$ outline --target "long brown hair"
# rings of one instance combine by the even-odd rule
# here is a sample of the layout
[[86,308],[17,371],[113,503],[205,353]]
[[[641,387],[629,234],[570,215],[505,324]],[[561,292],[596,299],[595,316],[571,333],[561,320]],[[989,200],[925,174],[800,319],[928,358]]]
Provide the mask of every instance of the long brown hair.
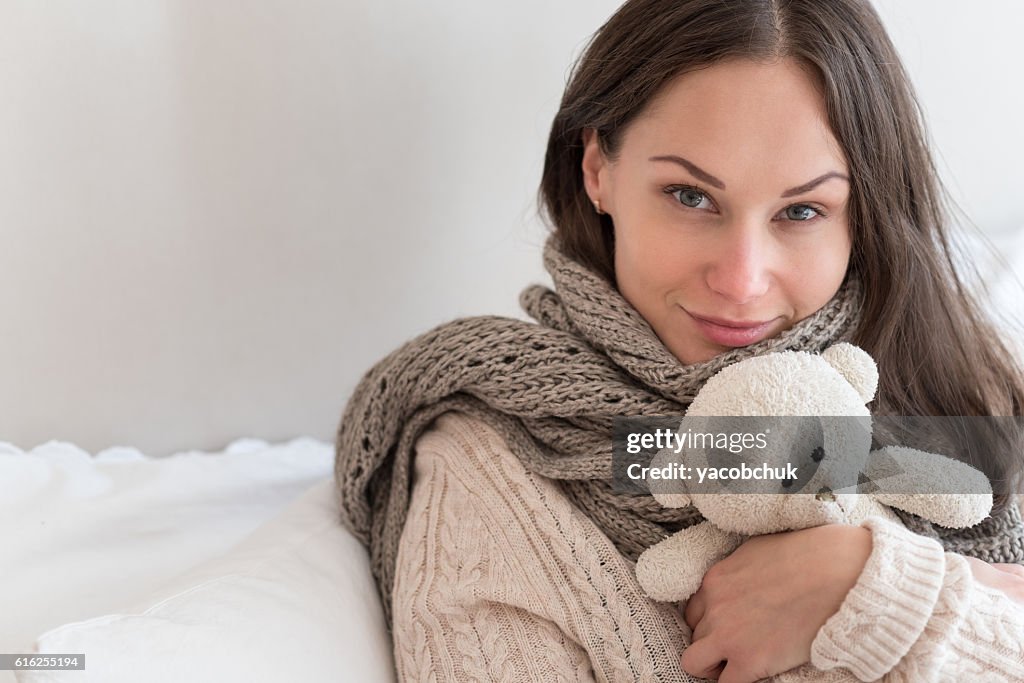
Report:
[[[845,152],[851,179],[849,213],[853,244],[850,268],[861,280],[865,293],[863,316],[853,340],[876,358],[881,374],[874,411],[888,415],[1021,416],[1024,405],[1024,373],[958,275],[949,236],[949,201],[937,175],[927,142],[923,118],[905,70],[880,20],[867,0],[629,0],[599,29],[576,64],[551,129],[540,191],[541,207],[565,251],[614,283],[614,236],[610,216],[596,214],[584,189],[581,167],[584,129],[595,128],[603,153],[614,160],[627,127],[670,79],[723,59],[737,57],[766,61],[791,57],[808,66],[820,81],[831,129]],[[958,455],[983,470],[1002,493],[1008,491],[1021,469],[1019,420],[987,421],[1000,433],[983,441],[998,448],[970,449],[965,433],[952,435],[964,450]]]

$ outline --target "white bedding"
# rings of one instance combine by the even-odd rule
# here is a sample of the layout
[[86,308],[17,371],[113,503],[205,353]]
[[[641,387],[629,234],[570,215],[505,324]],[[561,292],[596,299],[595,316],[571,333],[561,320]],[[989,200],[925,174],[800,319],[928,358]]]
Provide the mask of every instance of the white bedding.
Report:
[[[147,597],[198,565],[215,563],[244,538],[250,548],[263,530],[288,515],[286,506],[311,489],[330,490],[333,456],[331,445],[307,438],[273,446],[257,440],[238,440],[220,454],[190,452],[154,460],[130,449],[113,449],[91,456],[69,444],[51,442],[25,453],[7,444],[0,444],[0,538],[5,539],[0,554],[0,653],[31,652],[36,638],[55,626],[112,613],[131,613],[132,606],[146,605]],[[364,553],[352,537],[335,537],[325,542],[352,555],[354,569],[350,592],[360,596],[373,593]],[[321,500],[319,513],[327,532],[347,535],[336,522],[336,506]],[[352,616],[361,631],[382,628],[366,610]],[[14,681],[12,672],[0,672],[0,683]],[[379,652],[372,664],[386,676]],[[335,557],[328,570],[345,571]],[[65,680],[90,680],[75,672]]]

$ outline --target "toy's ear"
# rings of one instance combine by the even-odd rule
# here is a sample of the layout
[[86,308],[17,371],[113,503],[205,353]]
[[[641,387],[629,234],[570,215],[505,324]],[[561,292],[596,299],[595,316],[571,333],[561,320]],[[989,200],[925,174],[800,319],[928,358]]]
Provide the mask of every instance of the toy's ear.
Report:
[[834,345],[822,352],[821,356],[847,380],[855,389],[866,404],[874,398],[878,382],[878,372],[876,364],[869,354],[857,346],[847,343],[840,343]]

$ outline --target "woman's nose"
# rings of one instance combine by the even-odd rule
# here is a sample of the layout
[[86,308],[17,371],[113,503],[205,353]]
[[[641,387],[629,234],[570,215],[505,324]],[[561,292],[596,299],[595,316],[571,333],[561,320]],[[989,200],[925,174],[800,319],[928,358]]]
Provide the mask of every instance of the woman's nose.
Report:
[[741,305],[753,302],[768,292],[771,274],[770,263],[770,246],[762,228],[740,225],[724,229],[719,243],[712,254],[706,277],[706,282],[709,288],[726,299],[732,304]]

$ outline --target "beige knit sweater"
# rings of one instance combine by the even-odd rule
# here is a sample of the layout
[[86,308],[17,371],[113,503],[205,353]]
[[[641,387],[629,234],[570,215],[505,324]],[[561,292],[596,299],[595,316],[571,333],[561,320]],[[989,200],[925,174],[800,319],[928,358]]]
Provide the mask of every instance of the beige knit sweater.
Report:
[[[567,501],[553,482],[527,472],[496,432],[477,419],[449,412],[418,440],[411,506],[400,544],[393,597],[395,659],[401,681],[694,681],[678,667],[680,655],[689,640],[689,630],[675,606],[648,600],[635,580],[633,563],[623,558],[596,526]],[[1000,592],[976,583],[965,560],[891,522],[868,520],[875,544],[865,569],[838,612],[822,628],[812,646],[812,664],[775,678],[779,681],[1024,681],[1024,609]]]

